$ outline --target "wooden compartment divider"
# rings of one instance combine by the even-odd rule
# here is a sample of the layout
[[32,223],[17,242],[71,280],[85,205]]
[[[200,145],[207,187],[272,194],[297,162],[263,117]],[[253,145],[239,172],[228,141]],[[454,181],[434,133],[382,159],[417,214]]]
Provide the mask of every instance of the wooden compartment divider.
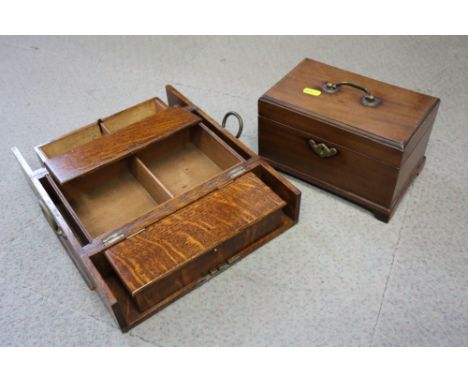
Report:
[[138,156],[136,156],[130,159],[132,159],[130,163],[131,168],[134,175],[140,182],[145,188],[152,197],[160,203],[164,202],[174,197],[174,196],[166,187],[147,167]]

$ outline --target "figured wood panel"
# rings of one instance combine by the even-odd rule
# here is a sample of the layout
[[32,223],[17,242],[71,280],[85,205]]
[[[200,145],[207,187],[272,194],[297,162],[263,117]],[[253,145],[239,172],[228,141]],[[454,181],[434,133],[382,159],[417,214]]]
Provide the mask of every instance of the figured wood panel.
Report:
[[[398,171],[380,162],[371,160],[367,157],[299,130],[259,117],[259,127],[260,155],[273,161],[285,165],[311,177],[333,185],[346,192],[350,192],[365,198],[375,203],[386,206],[390,206],[394,189],[398,175]],[[334,156],[327,158],[320,158],[308,144],[309,138],[337,149],[338,153]]]
[[283,222],[282,218],[284,215],[282,210],[277,210],[259,221],[219,244],[216,248],[202,254],[178,269],[144,289],[144,292],[136,294],[133,299],[140,311],[146,311],[156,304],[192,283],[200,280],[225,264],[230,264],[231,259],[238,258],[240,252],[251,244],[259,240],[280,226]]
[[[195,282],[185,286],[163,300],[144,311],[139,310],[131,297],[118,278],[115,274],[111,274],[101,275],[99,271],[94,267],[90,266],[93,275],[96,280],[97,289],[100,294],[107,305],[114,309],[111,309],[118,318],[118,312],[123,319],[118,321],[123,332],[126,332],[140,323],[153,315],[171,303],[180,298],[198,286],[199,284]],[[240,257],[244,257],[276,237],[291,227],[296,223],[283,214],[281,225],[271,232],[241,250],[238,254]],[[89,258],[84,258],[89,262]]]
[[[356,133],[371,137],[403,149],[434,106],[439,102],[437,98],[398,87],[309,59],[305,59],[264,95],[268,98],[291,108],[323,119],[353,129]],[[363,95],[361,91],[345,86],[332,95],[324,92],[319,96],[311,96],[302,92],[305,87],[319,89],[323,84],[329,82],[336,83],[342,81],[352,82],[368,88],[373,95],[383,99],[383,103],[376,107],[367,107],[360,104],[360,100]]]
[[170,133],[186,127],[194,125],[200,122],[200,118],[181,108],[168,108],[150,117],[123,129],[119,130],[113,134],[105,135],[98,139],[89,142],[59,156],[46,160],[45,164],[60,183],[64,183],[104,165],[110,163],[126,156],[144,147],[150,143]]
[[148,227],[145,232],[119,243],[105,252],[109,261],[130,293],[135,295],[151,285],[157,280],[170,274],[188,262],[217,246],[263,218],[284,207],[286,203],[280,198],[254,174],[248,173],[223,189],[216,191],[160,221]]
[[[400,148],[381,143],[364,136],[360,135],[337,126],[334,122],[322,120],[275,103],[272,101],[267,101],[266,97],[262,97],[258,104],[259,118],[263,117],[281,124],[287,125],[311,134],[327,141],[335,143],[372,158],[386,163],[395,168],[401,167],[404,151]],[[263,142],[259,140],[259,151]]]

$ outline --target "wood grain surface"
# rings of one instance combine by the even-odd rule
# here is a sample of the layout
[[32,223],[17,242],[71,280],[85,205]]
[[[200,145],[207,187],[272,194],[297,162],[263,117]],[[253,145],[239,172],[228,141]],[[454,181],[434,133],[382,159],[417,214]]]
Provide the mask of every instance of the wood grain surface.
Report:
[[[308,114],[334,121],[351,129],[357,134],[362,134],[396,147],[404,148],[420,125],[437,102],[437,98],[405,89],[312,60],[306,58],[271,89],[264,96]],[[303,93],[303,88],[311,88],[320,89],[323,84],[329,82],[336,83],[342,81],[352,82],[368,88],[371,93],[383,100],[382,104],[376,107],[368,107],[360,104],[360,100],[364,93],[359,90],[348,87],[343,87],[334,94],[328,94],[324,92],[319,96],[312,96]]]
[[248,173],[229,185],[178,211],[159,222],[147,228],[145,232],[124,241],[106,251],[106,255],[111,264],[130,293],[135,295],[159,279],[168,275],[192,259],[212,249],[263,218],[284,207],[286,203],[280,198],[254,174]]
[[65,183],[77,177],[117,160],[129,155],[158,139],[183,128],[194,125],[200,122],[200,118],[181,108],[168,108],[128,127],[117,131],[113,134],[105,135],[98,139],[93,140],[75,148],[59,156],[46,160],[45,165],[61,184]]
[[[258,110],[259,136],[259,153],[276,168],[358,203],[374,212],[375,216],[381,220],[388,221],[409,185],[422,168],[425,150],[440,102],[437,98],[394,86],[312,60],[305,59],[259,99]],[[335,83],[345,81],[365,87],[374,95],[384,100],[376,107],[365,107],[360,101],[364,94],[361,90],[344,86],[335,93],[329,94],[323,91],[317,97],[303,93],[304,88],[321,89],[324,84],[330,82]],[[313,145],[321,145],[336,151],[333,156],[323,157],[314,152]]]
[[[390,206],[393,193],[393,188],[398,176],[398,170],[378,161],[371,160],[358,152],[327,141],[303,131],[260,117],[259,122],[259,138],[262,142],[260,154],[274,161],[295,169],[307,177],[320,180],[361,196],[375,203]],[[328,147],[333,147],[338,150],[338,154],[329,158],[322,159],[312,150],[308,142],[310,139],[327,144]]]

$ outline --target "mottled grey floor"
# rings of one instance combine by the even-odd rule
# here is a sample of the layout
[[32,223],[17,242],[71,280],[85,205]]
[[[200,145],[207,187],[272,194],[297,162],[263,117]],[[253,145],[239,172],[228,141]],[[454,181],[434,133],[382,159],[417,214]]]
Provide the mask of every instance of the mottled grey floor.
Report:
[[[0,182],[1,192],[0,243],[0,345],[381,345],[468,345],[468,38],[371,37],[165,38],[20,38],[4,37],[0,39]],[[442,98],[442,103],[427,152],[427,165],[407,194],[390,224],[383,224],[358,207],[304,183],[291,179],[303,192],[300,224],[260,249],[228,271],[157,314],[127,334],[122,334],[96,294],[88,289],[41,214],[34,197],[9,150],[15,144],[36,167],[32,146],[153,96],[164,98],[164,84],[172,83],[219,120],[228,109],[241,112],[247,125],[242,140],[256,151],[257,98],[305,56]]]

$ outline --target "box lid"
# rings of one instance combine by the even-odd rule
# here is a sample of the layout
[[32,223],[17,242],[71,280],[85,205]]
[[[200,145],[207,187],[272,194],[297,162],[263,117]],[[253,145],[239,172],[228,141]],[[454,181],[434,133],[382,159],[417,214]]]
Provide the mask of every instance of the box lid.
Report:
[[144,292],[158,281],[179,270],[199,256],[215,248],[223,242],[276,211],[281,209],[287,204],[280,197],[254,174],[249,172],[226,186],[177,211],[166,218],[148,227],[140,234],[127,239],[105,251],[105,255],[123,283],[129,293],[134,297]]
[[[324,121],[356,135],[391,147],[403,152],[416,132],[439,101],[437,98],[405,89],[366,77],[328,65],[309,59],[305,59],[267,92],[262,99],[270,103],[305,114],[310,117]],[[365,91],[351,86],[355,84],[366,89],[377,101],[373,102],[372,98],[364,99]],[[326,84],[339,84],[343,82],[347,83],[333,87]]]

